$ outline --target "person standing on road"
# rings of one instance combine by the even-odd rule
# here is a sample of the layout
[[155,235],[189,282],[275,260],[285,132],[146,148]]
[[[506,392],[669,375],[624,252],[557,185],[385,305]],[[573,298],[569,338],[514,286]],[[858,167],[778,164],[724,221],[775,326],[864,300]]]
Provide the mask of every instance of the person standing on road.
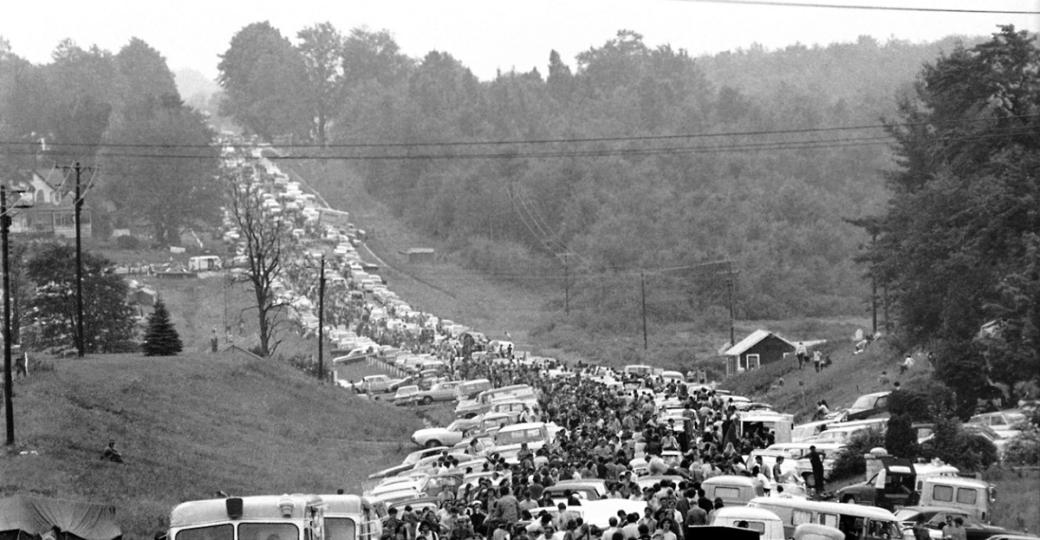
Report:
[[821,496],[824,490],[824,471],[821,454],[817,450],[815,445],[811,445],[810,448],[809,457],[815,489],[817,498]]

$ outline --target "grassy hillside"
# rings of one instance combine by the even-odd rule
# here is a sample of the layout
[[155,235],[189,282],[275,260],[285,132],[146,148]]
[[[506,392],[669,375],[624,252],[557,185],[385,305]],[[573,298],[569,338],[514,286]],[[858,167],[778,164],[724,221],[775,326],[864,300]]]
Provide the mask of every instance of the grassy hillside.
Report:
[[[329,385],[321,385],[285,364],[226,353],[149,358],[133,355],[92,356],[85,359],[50,359],[15,385],[16,448],[0,456],[0,497],[21,491],[114,503],[127,538],[149,538],[164,525],[170,508],[183,500],[212,497],[218,489],[234,494],[309,492],[359,491],[361,479],[371,472],[400,461],[407,449],[402,446],[421,422],[409,412],[367,402]],[[115,439],[127,462],[123,465],[98,460],[109,438]]]

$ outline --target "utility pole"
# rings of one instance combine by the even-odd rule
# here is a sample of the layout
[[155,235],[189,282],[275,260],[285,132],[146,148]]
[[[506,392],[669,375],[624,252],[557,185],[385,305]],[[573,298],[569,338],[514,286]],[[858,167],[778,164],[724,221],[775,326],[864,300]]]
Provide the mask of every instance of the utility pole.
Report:
[[318,333],[318,375],[319,381],[324,381],[323,354],[324,332],[324,306],[325,286],[326,282],[325,275],[325,257],[323,253],[321,258],[320,265],[319,294]]
[[564,277],[565,299],[565,314],[569,316],[569,271],[568,256],[566,253],[563,255],[564,271]]
[[735,345],[735,332],[734,325],[735,323],[733,295],[735,274],[732,268],[732,262],[727,273],[727,291],[729,308],[730,322],[730,345],[731,347]]
[[[872,312],[872,336],[877,334],[878,326],[878,290],[876,272],[876,268],[872,265],[870,269],[872,288],[871,306]],[[872,247],[876,245],[878,233],[876,228],[870,232],[872,237],[871,244]]]
[[3,334],[4,374],[4,400],[6,431],[6,445],[11,446],[15,441],[12,392],[13,394],[12,369],[10,299],[9,262],[9,251],[8,236],[11,219],[8,213],[7,198],[7,186],[0,186],[0,237],[2,237],[2,265],[3,277],[2,281],[3,291]]
[[644,347],[645,352],[648,348],[647,325],[646,306],[645,283],[645,275],[642,270],[640,274],[641,278],[641,287],[642,309],[642,324]]
[[85,350],[85,339],[83,321],[84,317],[83,308],[82,277],[82,257],[81,234],[81,219],[82,199],[80,191],[81,169],[80,163],[78,161],[74,163],[75,179],[75,197],[74,201],[75,221],[76,259],[77,310],[77,347],[78,357],[83,358]]

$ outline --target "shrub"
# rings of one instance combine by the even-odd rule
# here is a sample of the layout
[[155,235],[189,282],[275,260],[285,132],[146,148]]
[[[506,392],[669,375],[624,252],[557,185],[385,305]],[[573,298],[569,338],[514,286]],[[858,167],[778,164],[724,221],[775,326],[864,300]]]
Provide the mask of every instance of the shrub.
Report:
[[892,416],[905,415],[909,416],[910,421],[923,421],[930,422],[940,418],[947,418],[953,415],[955,404],[953,392],[946,386],[932,379],[921,379],[912,381],[899,390],[893,391],[889,397],[887,409]]
[[855,435],[846,447],[836,457],[831,477],[832,480],[839,480],[865,474],[866,469],[866,463],[863,456],[873,448],[885,446],[885,436],[878,430],[872,429]]
[[908,414],[899,414],[890,417],[885,434],[885,447],[889,454],[898,457],[911,459],[916,458],[919,451],[916,438],[916,434],[912,427],[911,418]]
[[955,419],[945,418],[937,418],[934,437],[922,445],[921,452],[922,456],[928,459],[936,458],[955,466],[964,471],[980,471],[995,463],[999,459],[994,445],[982,436],[966,434],[963,430],[959,421]]
[[1034,425],[1024,429],[1020,435],[1009,443],[1005,450],[1004,458],[1004,462],[1009,465],[1024,466],[1036,466],[1040,465],[1040,431]]

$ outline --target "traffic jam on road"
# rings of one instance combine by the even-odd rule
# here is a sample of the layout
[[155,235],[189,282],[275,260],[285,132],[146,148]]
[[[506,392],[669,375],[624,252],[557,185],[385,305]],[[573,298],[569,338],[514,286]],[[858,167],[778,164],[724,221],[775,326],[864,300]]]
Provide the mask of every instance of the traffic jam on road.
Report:
[[[293,233],[305,261],[324,254],[331,270],[326,300],[326,336],[336,344],[335,364],[360,362],[384,372],[336,383],[346,391],[393,406],[423,406],[426,410],[452,404],[455,418],[445,426],[427,426],[411,435],[415,448],[399,465],[371,474],[360,495],[334,494],[240,497],[188,502],[173,509],[169,533],[170,540],[234,539],[416,540],[485,538],[497,540],[671,540],[699,538],[856,539],[945,538],[962,529],[970,539],[1001,536],[1010,532],[988,524],[996,496],[987,482],[959,476],[956,468],[939,463],[914,463],[877,453],[868,459],[865,481],[833,491],[826,489],[836,457],[858,432],[885,429],[883,393],[864,396],[865,406],[837,411],[825,419],[795,426],[793,415],[718,388],[697,374],[661,370],[647,365],[630,365],[621,370],[583,364],[569,365],[517,349],[511,341],[495,340],[461,324],[412,309],[367,268],[356,251],[364,236],[338,212],[331,213],[257,150],[241,151],[227,146],[226,163],[253,169],[252,179],[269,189],[266,208],[298,221],[300,233]],[[278,288],[304,335],[317,332],[313,265],[306,263],[290,271]],[[238,240],[230,228],[225,239]]]

